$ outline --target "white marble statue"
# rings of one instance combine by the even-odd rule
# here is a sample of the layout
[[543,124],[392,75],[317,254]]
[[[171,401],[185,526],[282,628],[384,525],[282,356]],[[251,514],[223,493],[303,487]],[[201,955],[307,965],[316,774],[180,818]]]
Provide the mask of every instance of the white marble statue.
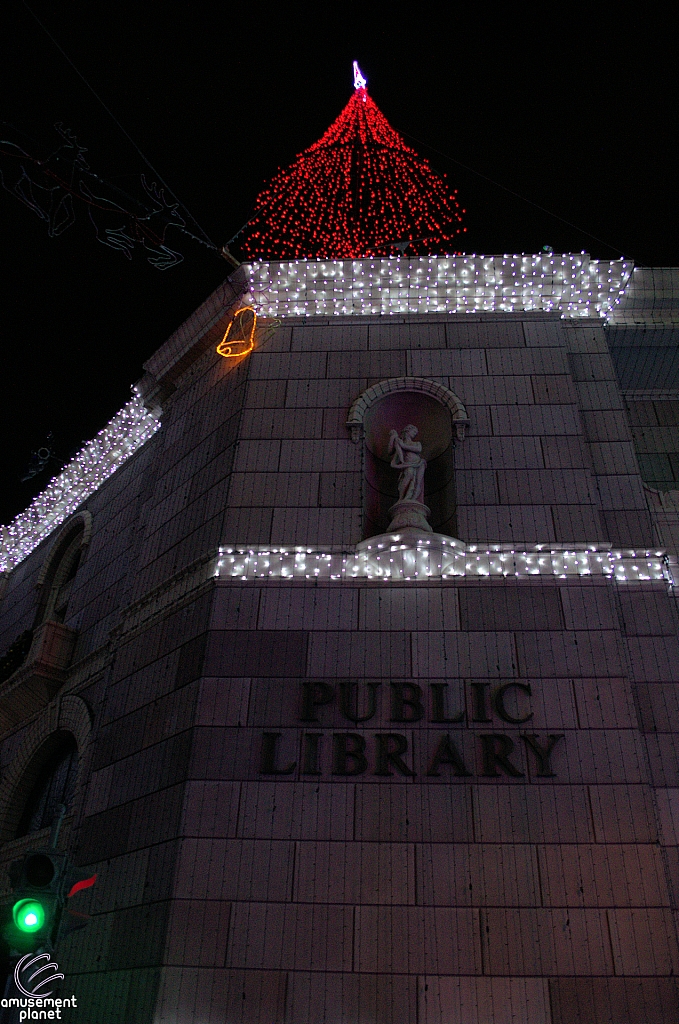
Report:
[[427,463],[421,456],[422,444],[414,439],[418,432],[418,428],[409,423],[403,430],[401,435],[394,429],[390,430],[389,441],[389,452],[394,453],[390,464],[392,468],[400,470],[398,484],[399,500],[423,503],[424,499],[424,476]]

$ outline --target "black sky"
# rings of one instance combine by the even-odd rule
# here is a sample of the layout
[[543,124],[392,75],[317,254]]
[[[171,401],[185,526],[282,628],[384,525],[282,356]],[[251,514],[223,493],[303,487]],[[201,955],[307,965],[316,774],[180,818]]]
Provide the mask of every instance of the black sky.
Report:
[[[394,4],[282,4],[271,14],[271,6],[94,5],[76,0],[64,6],[34,0],[32,8],[213,241],[221,247],[251,215],[255,195],[273,173],[318,138],[346,103],[352,91],[351,62],[358,59],[373,98],[394,127],[458,189],[467,213],[467,251],[481,253],[586,250],[600,258],[630,257],[643,266],[679,265],[678,167],[676,29],[649,4],[623,19],[621,5],[410,5],[408,17],[396,17]],[[140,251],[131,261],[97,241],[82,209],[74,226],[57,238],[49,238],[43,222],[0,188],[0,224],[4,253],[0,315],[4,396],[0,418],[0,522],[8,522],[50,480],[48,471],[20,484],[31,454],[52,430],[63,458],[79,448],[124,404],[145,360],[221,281],[230,268],[208,249],[176,234],[167,240],[186,257],[182,264],[163,273],[151,267]],[[3,120],[25,134],[25,148],[41,157],[54,146],[54,122],[67,124],[88,148],[88,160],[95,173],[140,196],[139,175],[147,166],[19,1],[5,15],[0,51]],[[570,227],[453,162],[463,163],[585,230]]]

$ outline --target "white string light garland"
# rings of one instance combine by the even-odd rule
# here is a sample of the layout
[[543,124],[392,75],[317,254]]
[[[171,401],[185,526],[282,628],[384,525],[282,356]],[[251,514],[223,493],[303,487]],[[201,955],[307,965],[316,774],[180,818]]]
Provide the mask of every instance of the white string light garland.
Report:
[[[568,317],[607,316],[623,297],[633,269],[632,261],[596,261],[583,254],[401,258],[322,261],[305,260],[250,264],[245,266],[250,282],[250,299],[262,315],[277,316],[512,311],[553,311]],[[10,571],[28,555],[159,429],[160,423],[147,411],[135,389],[133,398],[12,523],[0,527],[0,571]],[[612,574],[643,572],[638,578],[660,578],[635,565],[636,554],[621,553]],[[496,570],[481,567],[501,564],[489,552],[474,555],[475,575],[494,575]],[[524,552],[520,571],[542,573]],[[315,575],[322,573],[329,557],[316,552],[319,561]],[[394,578],[379,571],[380,578]],[[626,565],[631,557],[635,566]]]
[[369,579],[387,581],[420,581],[458,577],[489,577],[546,576],[559,578],[601,576],[621,582],[656,581],[673,584],[675,560],[659,550],[612,549],[596,544],[563,546],[546,544],[519,550],[508,544],[485,545],[469,544],[438,534],[415,541],[411,538],[391,533],[363,542],[352,551],[311,547],[226,547],[221,549],[215,575],[225,579],[256,580],[271,579],[344,581],[355,579]]
[[250,299],[259,313],[265,316],[303,316],[369,314],[508,312],[559,312],[567,318],[607,316],[621,300],[633,269],[633,261],[593,261],[587,253],[571,254],[395,258],[370,258],[358,260],[302,260],[254,263],[243,265],[250,282]]
[[135,389],[134,396],[92,440],[81,450],[31,503],[25,511],[21,513],[8,526],[0,526],[0,571],[10,571],[33,551],[54,529],[60,525],[160,428],[160,423],[145,408]]

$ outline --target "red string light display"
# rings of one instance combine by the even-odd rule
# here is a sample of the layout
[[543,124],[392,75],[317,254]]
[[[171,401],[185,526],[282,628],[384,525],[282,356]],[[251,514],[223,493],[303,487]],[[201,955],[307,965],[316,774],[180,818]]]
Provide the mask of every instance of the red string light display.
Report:
[[254,215],[241,237],[241,248],[247,259],[346,259],[396,255],[442,255],[458,251],[457,237],[464,231],[457,194],[395,131],[367,93],[366,82],[354,63],[354,94],[340,115],[319,140],[295,158],[290,167],[280,170],[257,198]]

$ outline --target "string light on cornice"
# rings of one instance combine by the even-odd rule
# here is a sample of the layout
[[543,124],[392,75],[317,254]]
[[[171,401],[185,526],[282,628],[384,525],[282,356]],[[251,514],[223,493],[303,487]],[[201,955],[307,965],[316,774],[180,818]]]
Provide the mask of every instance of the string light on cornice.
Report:
[[262,316],[390,315],[408,313],[555,312],[566,318],[605,317],[611,313],[623,297],[634,267],[631,260],[604,261],[593,260],[586,253],[570,254],[435,257],[340,260],[292,260],[252,263],[244,266],[250,283],[250,300]]
[[[537,255],[401,258],[353,260],[297,260],[247,265],[253,329],[257,313],[270,317],[413,313],[450,313],[544,311],[559,312],[565,317],[607,316],[620,301],[630,280],[633,264],[622,260],[607,262],[591,260],[586,253],[560,255]],[[10,525],[0,527],[0,571],[12,570],[157,431],[160,423],[148,413],[135,390],[133,398]],[[228,355],[244,354],[254,337],[254,331],[232,348]],[[627,578],[626,555],[614,569],[615,578]],[[235,338],[225,336],[221,345],[233,345]],[[644,566],[637,566],[636,571],[645,579]],[[279,324],[269,322],[269,331]]]
[[25,511],[21,513],[7,526],[0,526],[0,571],[9,571],[26,558],[54,529],[60,525],[159,429],[160,424],[145,408],[138,393],[133,388],[133,397],[94,438],[81,450],[31,503]]
[[361,544],[353,551],[325,550],[314,547],[257,546],[248,548],[228,547],[220,549],[216,575],[224,579],[255,580],[273,579],[342,581],[364,579],[388,582],[476,577],[481,578],[547,577],[563,579],[575,577],[604,577],[619,583],[647,581],[659,581],[673,585],[676,560],[667,556],[663,550],[610,549],[592,544],[563,547],[552,545],[537,545],[525,550],[518,550],[508,545],[466,545],[460,541],[440,535],[435,535],[416,541],[392,533]]

